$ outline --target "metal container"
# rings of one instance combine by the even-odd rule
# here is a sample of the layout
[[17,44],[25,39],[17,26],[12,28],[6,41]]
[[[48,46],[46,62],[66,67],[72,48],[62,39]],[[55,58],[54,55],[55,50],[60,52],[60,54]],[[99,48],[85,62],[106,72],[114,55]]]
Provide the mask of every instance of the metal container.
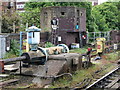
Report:
[[105,40],[106,42],[105,38],[98,38],[96,39],[97,41],[97,53],[102,53],[104,51],[105,45]]
[[32,26],[30,27],[26,30],[27,32],[27,38],[28,44],[33,45],[35,45],[36,43],[36,45],[40,43],[40,30],[42,30],[34,26]]

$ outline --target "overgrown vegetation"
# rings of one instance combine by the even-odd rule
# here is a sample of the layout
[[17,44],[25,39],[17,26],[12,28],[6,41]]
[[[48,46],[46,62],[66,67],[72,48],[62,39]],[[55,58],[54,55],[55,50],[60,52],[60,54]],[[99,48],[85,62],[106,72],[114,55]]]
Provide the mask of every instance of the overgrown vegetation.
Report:
[[78,53],[83,54],[87,52],[87,48],[77,48],[79,49],[74,49],[70,50],[70,53]]
[[[89,69],[84,69],[76,71],[73,75],[73,80],[71,81],[65,80],[64,78],[59,80],[54,83],[54,85],[52,85],[48,88],[55,88],[64,87],[62,88],[69,87],[70,88],[75,86],[77,84],[81,82],[86,78],[96,79],[91,75],[95,75],[95,72],[99,70],[100,70],[102,71],[98,74],[103,75],[107,73],[114,68],[115,68],[114,64],[113,66],[112,63],[108,63],[104,64],[100,63],[102,64],[98,65],[97,64],[92,66],[93,67],[87,68]],[[102,76],[96,75],[95,77],[97,78]],[[92,81],[91,83],[93,83]]]
[[92,14],[94,18],[94,23],[95,21],[96,26],[94,31],[103,31],[116,30],[114,29],[119,30],[120,29],[118,23],[118,14],[119,12],[117,6],[118,6],[118,2],[105,2],[107,3],[102,3],[104,4],[94,6],[92,10]]
[[[97,5],[92,7],[92,3],[90,2],[28,2],[27,4],[26,2],[25,8],[26,12],[21,14],[21,16],[22,16],[24,20],[23,21],[25,27],[26,22],[29,22],[29,26],[30,25],[35,23],[39,28],[40,22],[40,12],[42,7],[55,6],[75,6],[79,7],[86,8],[86,17],[87,17],[86,21],[87,25],[86,24],[87,30],[87,31],[91,32],[106,31],[114,30],[114,29],[118,30],[120,29],[119,24],[119,17],[120,13],[119,9],[119,5],[120,1],[119,3],[117,2],[107,2],[100,5]],[[35,0],[30,0],[33,1]]]
[[119,58],[119,54],[118,53],[120,52],[116,52],[107,54],[106,55],[105,59],[111,61],[120,59]]
[[[26,12],[20,15],[23,17],[23,21],[25,21],[24,24],[25,27],[26,21],[29,22],[29,26],[30,25],[35,23],[37,27],[38,26],[40,25],[40,20],[39,22],[40,18],[40,12],[42,7],[55,6],[75,6],[79,7],[86,8],[86,11],[87,15],[86,13],[87,17],[87,30],[92,31],[94,27],[94,25],[93,27],[91,23],[93,19],[94,18],[90,15],[92,15],[91,12],[92,7],[92,3],[90,2],[33,2],[35,0],[31,0],[32,2],[27,2],[25,6],[25,8]],[[27,12],[29,13],[26,13]]]
[[46,42],[45,44],[45,48],[54,47],[54,46],[55,45],[50,42]]
[[11,47],[10,51],[6,53],[5,58],[11,58],[19,56],[19,45],[17,41],[16,40],[12,40],[11,43]]
[[[54,88],[65,87],[70,87],[68,88],[73,87],[77,84],[81,82],[86,78],[96,79],[95,78],[96,76],[97,79],[101,77],[101,75],[104,75],[110,71],[117,66],[113,65],[114,64],[110,62],[113,61],[114,61],[119,59],[120,57],[118,56],[120,52],[116,52],[118,53],[113,53],[105,54],[105,58],[101,59],[99,62],[99,64],[97,64],[97,63],[92,65],[92,66],[87,69],[84,69],[76,71],[73,75],[73,80],[71,81],[66,80],[65,78],[57,80],[54,84],[55,85],[51,85],[50,88]],[[95,72],[97,71],[101,71],[97,74]],[[92,84],[94,81],[91,82],[91,83]],[[93,76],[94,74],[94,78]]]
[[[2,33],[9,33],[13,32],[13,31],[14,26],[12,25],[18,26],[20,22],[20,17],[16,12],[12,12],[11,14],[10,10],[7,11],[2,13]],[[15,27],[15,30],[19,29]]]

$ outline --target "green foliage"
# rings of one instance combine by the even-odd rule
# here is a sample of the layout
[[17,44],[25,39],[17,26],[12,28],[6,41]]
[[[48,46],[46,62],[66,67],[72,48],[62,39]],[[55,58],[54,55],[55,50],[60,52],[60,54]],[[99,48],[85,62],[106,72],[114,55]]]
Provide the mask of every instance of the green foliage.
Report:
[[13,58],[19,56],[19,45],[17,41],[15,40],[11,40],[11,47],[10,51],[6,53],[4,59],[11,58]]
[[13,24],[14,22],[17,27],[19,24],[20,19],[19,15],[15,12],[11,13],[8,11],[6,13],[2,13],[2,33],[9,33],[13,32]]
[[117,5],[118,11],[118,19],[117,17],[118,21],[118,27],[120,31],[120,0]]
[[115,53],[106,54],[106,60],[112,61],[120,59],[119,58],[118,52],[117,52]]
[[29,26],[36,25],[34,26],[40,27],[40,8],[33,8],[35,9],[30,8],[26,8],[26,12],[21,13],[20,15],[22,18],[21,23],[22,27],[21,25],[21,30],[24,31],[26,27],[26,23],[28,23]]
[[117,26],[119,26],[118,23],[118,13],[117,4],[119,3],[111,2],[108,2],[104,3],[100,5],[94,6],[92,10],[92,13],[95,18],[95,22],[97,26],[97,31],[106,31],[113,30],[117,29],[117,31],[119,27]]
[[81,48],[77,49],[74,49],[70,50],[70,53],[78,53],[83,54],[87,52],[87,48]]
[[[87,15],[86,13],[87,19],[87,30],[89,31],[93,31],[94,25],[95,24],[91,25],[91,24],[93,21],[93,17],[90,15],[92,15],[91,12],[92,7],[91,2],[33,2],[35,0],[31,0],[32,2],[27,2],[25,6],[25,8],[26,12],[21,14],[22,18],[23,16],[23,20],[22,20],[25,28],[25,23],[28,22],[30,26],[31,25],[35,23],[37,27],[38,26],[39,28],[40,22],[40,10],[42,7],[55,6],[75,6],[79,7],[86,8],[86,11]],[[31,13],[26,13],[29,12]]]
[[120,10],[120,1],[119,3],[117,2],[107,2],[99,5],[93,6],[93,9],[92,7],[92,3],[90,2],[33,2],[35,0],[31,0],[32,2],[27,2],[25,6],[25,8],[26,12],[21,14],[21,15],[23,18],[22,23],[23,21],[24,26],[24,28],[27,21],[31,27],[32,24],[34,24],[38,27],[40,27],[40,12],[42,7],[57,6],[75,6],[79,7],[86,8],[86,23],[87,31],[91,32],[106,31],[112,30],[115,29],[120,29],[120,11],[118,13],[118,9]]
[[10,52],[15,55],[18,56],[19,56],[19,45],[17,41],[16,40],[12,40],[11,43],[11,48]]
[[54,47],[54,45],[50,42],[46,42],[45,47],[45,48]]
[[5,55],[4,59],[12,58],[17,57],[17,56],[10,51],[11,52],[7,52]]

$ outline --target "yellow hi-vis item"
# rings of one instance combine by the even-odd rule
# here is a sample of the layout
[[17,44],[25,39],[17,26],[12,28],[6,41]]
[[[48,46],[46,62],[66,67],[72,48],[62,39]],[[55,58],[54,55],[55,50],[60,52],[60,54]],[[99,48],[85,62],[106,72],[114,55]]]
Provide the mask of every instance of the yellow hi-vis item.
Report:
[[105,43],[106,39],[104,38],[98,38],[96,39],[97,41],[97,46],[96,44],[97,48],[96,46],[97,50],[97,53],[102,53],[104,51]]
[[29,52],[30,46],[27,42],[26,45],[26,52]]

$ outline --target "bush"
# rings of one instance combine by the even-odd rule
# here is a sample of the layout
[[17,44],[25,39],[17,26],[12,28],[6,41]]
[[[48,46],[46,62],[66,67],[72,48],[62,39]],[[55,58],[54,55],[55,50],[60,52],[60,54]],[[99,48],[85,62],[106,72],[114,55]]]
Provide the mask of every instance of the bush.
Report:
[[19,44],[16,40],[12,40],[11,43],[11,48],[10,53],[15,55],[18,56],[19,56]]
[[50,42],[46,42],[45,47],[45,48],[54,47],[54,45]]

